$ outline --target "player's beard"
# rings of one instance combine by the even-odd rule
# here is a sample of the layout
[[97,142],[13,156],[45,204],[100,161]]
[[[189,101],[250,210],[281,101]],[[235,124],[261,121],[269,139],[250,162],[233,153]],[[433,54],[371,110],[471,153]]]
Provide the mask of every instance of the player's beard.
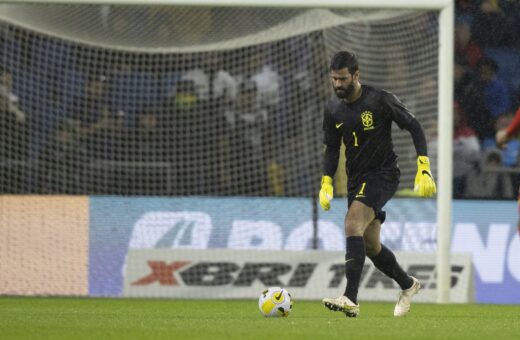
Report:
[[348,98],[354,91],[354,87],[353,83],[351,83],[346,88],[344,87],[334,88],[335,93],[339,98],[344,99]]

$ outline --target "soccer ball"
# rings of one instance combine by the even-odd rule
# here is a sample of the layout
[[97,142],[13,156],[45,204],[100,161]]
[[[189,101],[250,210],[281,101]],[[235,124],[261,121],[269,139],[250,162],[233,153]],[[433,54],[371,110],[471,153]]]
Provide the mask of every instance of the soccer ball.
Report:
[[292,309],[293,304],[291,295],[289,293],[286,289],[278,287],[270,287],[262,292],[258,302],[259,308],[262,314],[266,317],[287,317]]

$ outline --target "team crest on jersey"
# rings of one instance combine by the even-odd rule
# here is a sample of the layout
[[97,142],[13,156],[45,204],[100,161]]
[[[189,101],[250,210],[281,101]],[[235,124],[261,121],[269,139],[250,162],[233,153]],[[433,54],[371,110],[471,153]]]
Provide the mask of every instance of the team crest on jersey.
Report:
[[369,130],[374,129],[373,123],[374,125],[373,117],[373,113],[370,111],[363,111],[361,115],[361,120],[365,131]]

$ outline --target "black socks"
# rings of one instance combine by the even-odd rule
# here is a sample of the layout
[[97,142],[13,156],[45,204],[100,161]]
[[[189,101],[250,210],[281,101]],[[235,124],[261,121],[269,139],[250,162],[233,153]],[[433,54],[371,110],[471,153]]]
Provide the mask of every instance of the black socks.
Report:
[[413,285],[413,281],[409,275],[403,270],[397,262],[396,258],[393,252],[387,248],[382,244],[382,248],[379,254],[375,256],[370,258],[376,267],[382,272],[389,277],[393,279],[398,283],[402,290],[408,289]]
[[350,236],[346,238],[346,246],[347,250],[345,259],[345,263],[347,284],[344,295],[348,297],[353,302],[357,304],[357,297],[360,280],[365,260],[366,253],[365,248],[364,240],[362,236]]
[[[357,296],[366,254],[364,240],[362,236],[351,236],[346,238],[347,250],[345,260],[345,264],[347,284],[344,295],[348,297],[353,302],[357,304]],[[370,258],[374,264],[376,268],[389,277],[395,280],[404,291],[413,285],[413,280],[399,265],[393,252],[387,248],[382,244],[382,248],[379,254]]]

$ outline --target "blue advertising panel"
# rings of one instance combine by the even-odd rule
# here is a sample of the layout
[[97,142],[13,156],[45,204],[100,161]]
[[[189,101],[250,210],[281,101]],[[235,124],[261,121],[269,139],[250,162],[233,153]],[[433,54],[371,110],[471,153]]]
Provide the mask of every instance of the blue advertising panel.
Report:
[[[94,296],[120,296],[123,289],[123,274],[125,262],[129,249],[179,248],[194,249],[216,248],[241,249],[303,250],[312,248],[314,234],[312,220],[312,203],[309,199],[269,198],[218,198],[200,197],[178,198],[132,198],[106,196],[90,198],[90,209],[89,295]],[[472,253],[475,275],[476,301],[484,303],[520,303],[520,241],[516,227],[518,215],[515,201],[454,201],[451,246],[452,252]],[[395,199],[386,204],[387,219],[382,228],[382,242],[395,251],[436,252],[436,209],[434,200],[410,199]],[[346,210],[345,200],[335,199],[329,212],[321,212],[318,227],[318,248],[324,250],[345,250],[343,221]]]
[[[119,296],[123,286],[123,268],[128,249],[177,248],[283,249],[282,241],[287,239],[289,233],[297,231],[294,226],[302,226],[308,232],[300,233],[296,236],[307,236],[307,240],[312,240],[312,225],[311,221],[312,203],[306,199],[220,198],[141,198],[100,196],[90,198],[90,241],[89,264],[89,294],[95,296]],[[292,244],[299,249],[309,249],[312,245]],[[341,234],[334,242],[343,238]]]

